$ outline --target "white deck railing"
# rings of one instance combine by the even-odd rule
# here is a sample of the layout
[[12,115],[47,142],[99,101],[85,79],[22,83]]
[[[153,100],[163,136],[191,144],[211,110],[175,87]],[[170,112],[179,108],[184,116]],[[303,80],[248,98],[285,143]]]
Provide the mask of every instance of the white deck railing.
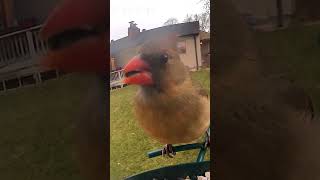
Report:
[[111,72],[110,75],[110,87],[111,89],[115,88],[120,87],[122,88],[124,85],[123,80],[122,82],[124,75],[124,73],[122,69],[120,70]]
[[[40,26],[36,26],[22,30],[10,33],[0,36],[0,67],[6,66],[12,64],[13,64],[30,60],[35,60],[41,55],[47,52],[48,47],[47,43],[39,38],[39,33],[42,25],[38,25]],[[123,70],[117,70],[119,71],[114,71],[110,73],[110,85],[111,89],[119,87],[123,87],[124,85],[122,81],[124,74]],[[0,82],[0,84],[2,80],[2,84],[5,80],[3,78]],[[38,71],[33,73],[39,73]],[[1,86],[0,89],[1,92]]]
[[47,43],[43,41],[39,38],[39,32],[41,28],[41,25],[37,26],[36,26],[22,30],[0,36],[0,65],[6,65],[32,58],[33,56],[37,56],[46,52],[47,50]]

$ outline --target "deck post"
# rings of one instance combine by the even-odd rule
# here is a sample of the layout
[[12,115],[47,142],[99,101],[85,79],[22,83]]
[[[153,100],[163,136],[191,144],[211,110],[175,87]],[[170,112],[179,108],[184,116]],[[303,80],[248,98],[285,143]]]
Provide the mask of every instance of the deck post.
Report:
[[3,80],[2,79],[3,90],[6,91],[5,81]]
[[34,46],[34,40],[33,42],[32,32],[31,31],[27,31],[26,34],[29,48],[30,54],[30,56],[34,56],[36,54]]

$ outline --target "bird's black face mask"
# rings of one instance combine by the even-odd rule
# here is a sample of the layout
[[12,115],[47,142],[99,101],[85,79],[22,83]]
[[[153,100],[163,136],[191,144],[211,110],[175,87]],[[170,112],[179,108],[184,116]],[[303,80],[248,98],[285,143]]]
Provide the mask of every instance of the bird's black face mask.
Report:
[[[151,87],[152,89],[157,91],[159,93],[163,92],[163,77],[167,75],[165,73],[167,63],[169,58],[169,55],[166,53],[164,52],[160,52],[162,53],[146,54],[142,54],[140,55],[141,59],[145,61],[151,68],[150,71],[152,74],[152,78],[154,83]],[[150,87],[147,88],[150,89]]]

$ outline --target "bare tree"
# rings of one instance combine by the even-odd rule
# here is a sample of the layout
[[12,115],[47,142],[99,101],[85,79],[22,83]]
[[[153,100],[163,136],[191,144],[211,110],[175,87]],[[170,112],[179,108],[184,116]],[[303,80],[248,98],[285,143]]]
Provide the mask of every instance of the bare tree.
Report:
[[210,32],[210,0],[201,0],[199,1],[203,3],[202,7],[203,5],[203,9],[204,11],[201,16],[201,20],[205,30],[208,32]]
[[210,31],[210,0],[200,0],[200,3],[203,3],[203,13],[191,15],[187,14],[183,22],[186,22],[199,21],[200,29],[200,30],[208,32]]
[[205,13],[203,13],[198,16],[199,17],[200,29],[207,32],[210,32],[210,16]]
[[194,21],[193,18],[193,16],[188,14],[187,14],[184,20],[182,21],[185,22],[190,22]]
[[208,32],[210,31],[210,21],[209,17],[206,13],[202,13],[200,14],[188,15],[187,13],[187,15],[183,21],[184,22],[188,22],[199,21],[200,30]]
[[201,0],[199,1],[203,3],[203,8],[206,14],[207,13],[209,16],[210,14],[210,0]]
[[171,25],[179,23],[177,19],[175,18],[170,18],[163,24],[166,25]]

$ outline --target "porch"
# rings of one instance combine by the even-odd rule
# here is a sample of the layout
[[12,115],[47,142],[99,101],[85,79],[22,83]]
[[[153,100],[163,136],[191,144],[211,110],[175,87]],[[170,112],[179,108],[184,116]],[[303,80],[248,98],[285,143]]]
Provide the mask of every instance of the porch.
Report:
[[1,92],[26,86],[35,85],[42,82],[50,79],[60,77],[58,76],[64,73],[55,70],[47,71],[41,70],[38,65],[41,57],[46,53],[48,48],[47,43],[43,41],[38,37],[41,25],[6,34],[0,36],[0,90]]

